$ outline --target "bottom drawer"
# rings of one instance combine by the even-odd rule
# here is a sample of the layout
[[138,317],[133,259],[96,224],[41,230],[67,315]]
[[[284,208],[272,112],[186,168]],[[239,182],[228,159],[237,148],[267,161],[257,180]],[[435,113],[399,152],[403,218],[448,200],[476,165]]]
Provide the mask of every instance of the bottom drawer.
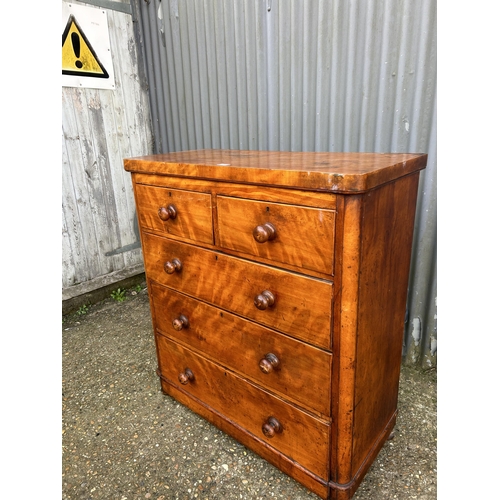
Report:
[[240,426],[284,455],[295,461],[321,478],[328,479],[330,428],[330,422],[315,417],[287,403],[218,365],[167,339],[161,335],[157,335],[159,359],[159,368],[162,376]]

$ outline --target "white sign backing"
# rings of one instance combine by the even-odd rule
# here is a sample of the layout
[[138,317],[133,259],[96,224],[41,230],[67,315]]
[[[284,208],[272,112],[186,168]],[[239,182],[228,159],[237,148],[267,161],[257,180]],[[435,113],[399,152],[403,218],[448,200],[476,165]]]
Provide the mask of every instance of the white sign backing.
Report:
[[115,88],[114,74],[110,46],[107,15],[104,9],[83,6],[62,2],[62,86],[69,87],[111,89]]

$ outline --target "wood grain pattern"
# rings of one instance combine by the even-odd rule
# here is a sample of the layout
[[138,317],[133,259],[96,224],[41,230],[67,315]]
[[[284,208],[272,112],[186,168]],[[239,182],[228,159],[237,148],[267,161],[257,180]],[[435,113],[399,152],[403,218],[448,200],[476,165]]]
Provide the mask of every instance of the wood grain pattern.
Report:
[[[136,192],[139,223],[143,228],[147,228],[163,234],[173,235],[195,241],[213,244],[213,238],[211,194],[190,191],[173,189],[136,184],[135,188]],[[163,221],[158,214],[160,207],[166,207],[173,204],[177,212],[176,217]]]
[[337,422],[336,477],[336,482],[341,484],[348,483],[352,477],[351,470],[352,452],[352,433],[354,418],[354,394],[356,355],[357,314],[359,300],[358,295],[359,265],[361,225],[361,215],[362,195],[347,197],[344,201],[344,227],[341,278],[343,283],[340,298],[340,305],[341,309],[339,330],[336,338],[338,342],[335,357],[338,364],[339,373],[337,395]]
[[[186,244],[145,233],[143,237],[144,256],[150,279],[191,296],[213,304],[272,328],[288,334],[322,348],[330,349],[332,282],[319,280],[246,261]],[[256,309],[253,298],[265,290],[271,290],[276,297],[276,304],[265,310]],[[182,262],[182,272],[169,274],[164,272],[164,263],[176,257]]]
[[335,210],[336,206],[336,196],[328,192],[307,191],[296,189],[289,189],[275,188],[268,186],[264,186],[240,184],[228,182],[213,182],[197,178],[138,173],[133,173],[134,182],[138,184],[146,184],[163,187],[203,192],[209,192],[215,195],[223,195],[260,201],[294,204],[318,208],[323,208]]
[[418,175],[412,175],[368,193],[364,200],[361,241],[363,249],[360,264],[358,324],[357,333],[355,399],[356,417],[353,430],[353,473],[358,469],[381,431],[396,411],[404,329],[405,311],[418,180]]
[[[217,201],[218,227],[220,242],[220,246],[269,259],[278,262],[283,262],[306,269],[315,270],[331,275],[333,271],[333,252],[335,213],[332,211],[266,202],[261,202],[218,196]],[[253,235],[254,229],[266,223],[271,223],[276,229],[276,238],[262,243],[257,242]]]
[[[160,347],[159,367],[161,374],[175,385],[179,384],[178,375],[188,368],[194,373],[194,379],[184,386],[184,390],[217,410],[283,454],[300,463],[306,468],[324,479],[328,479],[327,467],[329,452],[328,448],[330,427],[329,421],[319,419],[297,408],[290,405],[252,384],[243,380],[229,371],[184,348],[162,336],[158,336],[157,340]],[[262,430],[262,426],[271,415],[277,418],[283,427],[283,432],[267,439]]]
[[427,154],[402,154],[299,152],[217,150],[196,150],[126,159],[124,163],[126,171],[150,173],[247,183],[343,193],[360,193],[426,167]]
[[[330,377],[331,354],[292,338],[263,327],[152,282],[150,287],[157,324],[157,331],[193,349],[267,388],[277,392],[284,398],[300,404],[314,412],[329,416],[330,412]],[[269,353],[273,353],[280,359],[279,369],[267,374],[263,373],[259,367],[259,362]],[[171,323],[182,314],[189,320],[189,327],[177,331]]]
[[[146,265],[162,389],[245,444],[326,500],[350,500],[395,424],[405,306],[419,170],[425,167],[426,155],[326,153],[292,153],[207,150],[125,160],[126,169],[133,172],[134,182],[150,187],[136,189],[144,257]],[[151,222],[156,193],[173,191],[203,196],[204,216],[200,216],[194,206],[184,233],[167,231]],[[193,237],[198,221],[213,233],[213,241]],[[170,207],[161,213],[165,220],[173,213]]]

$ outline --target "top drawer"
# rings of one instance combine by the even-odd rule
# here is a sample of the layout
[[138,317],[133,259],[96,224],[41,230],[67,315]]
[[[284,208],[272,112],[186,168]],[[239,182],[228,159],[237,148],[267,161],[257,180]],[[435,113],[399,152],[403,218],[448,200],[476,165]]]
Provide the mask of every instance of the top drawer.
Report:
[[268,259],[331,275],[333,274],[333,260],[335,211],[329,210],[289,205],[218,196],[217,201],[220,246]]
[[137,184],[135,185],[138,216],[140,227],[191,240],[213,244],[211,194]]

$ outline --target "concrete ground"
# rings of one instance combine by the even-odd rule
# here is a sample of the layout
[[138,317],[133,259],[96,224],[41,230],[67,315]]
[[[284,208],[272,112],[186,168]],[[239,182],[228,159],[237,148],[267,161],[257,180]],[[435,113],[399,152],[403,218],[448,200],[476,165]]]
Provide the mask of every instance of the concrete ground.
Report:
[[[171,398],[162,394],[156,372],[156,358],[147,292],[144,281],[137,288],[126,290],[123,301],[110,298],[62,318],[63,408],[62,500],[80,500],[101,499],[112,500],[269,499],[305,500],[318,498],[299,484]],[[386,443],[354,496],[355,500],[411,499],[432,500],[437,498],[437,399],[435,370],[424,372],[403,366],[401,373],[399,412],[394,439]]]

